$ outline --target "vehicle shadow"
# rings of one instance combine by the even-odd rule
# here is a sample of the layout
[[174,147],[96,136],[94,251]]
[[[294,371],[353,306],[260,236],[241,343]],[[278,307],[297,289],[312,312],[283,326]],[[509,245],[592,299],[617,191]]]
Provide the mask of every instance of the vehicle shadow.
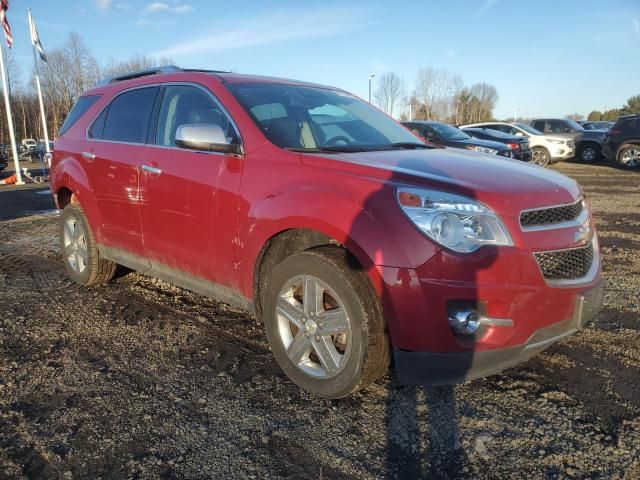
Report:
[[[385,479],[456,478],[462,476],[469,452],[463,450],[460,437],[458,416],[461,409],[456,399],[456,386],[437,381],[435,385],[426,385],[415,382],[401,384],[402,375],[392,359],[392,367],[388,376],[385,418],[386,440]],[[458,378],[452,383],[459,383],[473,364],[476,336],[468,336],[462,340],[455,338],[450,326],[437,328],[437,322],[447,322],[447,300],[432,296],[409,305],[399,299],[415,298],[415,289],[422,289],[421,294],[442,279],[435,275],[429,279],[430,269],[421,267],[417,270],[386,266],[372,268],[382,270],[381,296],[389,335],[395,348],[407,342],[407,332],[402,324],[402,318],[424,319],[420,326],[427,352],[456,352],[467,353],[456,361]],[[430,161],[418,151],[410,151],[398,162],[383,187],[369,195],[363,203],[362,213],[354,220],[352,228],[357,231],[374,216],[380,205],[395,199],[396,188],[401,185],[438,189],[436,177],[442,180],[453,179],[453,167],[438,169],[423,163]],[[453,257],[465,257],[464,272],[458,271],[456,280],[462,280],[461,296],[448,300],[467,302],[482,310],[481,297],[476,280],[478,272],[489,267],[496,260],[497,251],[492,254],[474,256],[475,261],[467,261],[466,254],[450,252]],[[456,193],[472,199],[477,198],[472,188],[465,188],[453,181]],[[407,176],[405,171],[428,171],[429,178],[417,185],[415,177]],[[421,365],[409,366],[419,378]],[[444,331],[451,336],[447,339],[435,338]],[[385,251],[376,252],[376,258],[384,260]],[[481,335],[483,326],[479,328],[477,335]],[[393,350],[395,356],[400,350]]]

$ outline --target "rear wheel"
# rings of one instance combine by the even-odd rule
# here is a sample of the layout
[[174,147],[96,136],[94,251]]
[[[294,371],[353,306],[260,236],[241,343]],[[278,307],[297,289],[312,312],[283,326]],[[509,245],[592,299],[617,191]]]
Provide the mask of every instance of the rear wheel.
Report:
[[618,152],[617,159],[620,164],[626,167],[631,168],[636,168],[640,167],[640,145],[632,144],[625,144],[620,147]]
[[536,147],[538,148],[533,148],[532,155],[531,163],[544,167],[548,165],[550,161],[550,155],[547,149],[540,147]]
[[350,266],[346,251],[333,247],[321,247],[288,257],[273,269],[264,299],[264,317],[267,333],[274,356],[285,373],[300,387],[316,395],[327,398],[341,398],[365,387],[383,375],[388,368],[390,352],[380,304],[366,274]]
[[69,276],[78,283],[88,286],[106,283],[114,276],[117,264],[101,257],[92,231],[81,206],[75,203],[70,203],[64,209],[60,218],[60,241],[64,265]]
[[591,163],[599,161],[601,158],[601,150],[599,146],[594,144],[588,144],[584,145],[580,145],[577,152],[577,155],[580,160],[585,163]]

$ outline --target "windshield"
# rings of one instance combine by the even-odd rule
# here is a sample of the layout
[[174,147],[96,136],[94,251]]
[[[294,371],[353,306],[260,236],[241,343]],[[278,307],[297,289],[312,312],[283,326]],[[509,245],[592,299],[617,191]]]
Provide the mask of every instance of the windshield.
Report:
[[270,141],[281,148],[298,151],[361,151],[394,148],[427,148],[424,143],[395,121],[365,102],[347,93],[323,88],[295,85],[268,83],[235,83],[226,86],[250,115],[259,128]]
[[576,122],[572,120],[565,120],[567,123],[569,125],[576,130],[581,131],[579,130],[584,130],[584,129],[581,125]]
[[459,129],[455,127],[446,124],[436,123],[430,123],[429,126],[439,134],[443,137],[448,140],[467,140],[471,138],[470,136]]
[[515,123],[514,125],[528,133],[535,135],[543,135],[543,133],[536,129],[526,124],[520,123]]

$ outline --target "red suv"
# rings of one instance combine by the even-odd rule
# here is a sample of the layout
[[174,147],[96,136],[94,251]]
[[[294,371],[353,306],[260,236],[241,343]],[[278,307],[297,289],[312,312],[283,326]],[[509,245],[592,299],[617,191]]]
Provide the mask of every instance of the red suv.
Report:
[[61,214],[60,242],[67,271],[74,280],[85,285],[102,284],[112,279],[117,263],[254,312],[263,323],[276,360],[291,379],[301,387],[323,397],[340,398],[359,390],[384,375],[393,356],[400,381],[407,384],[452,384],[484,376],[523,361],[558,340],[574,333],[599,310],[602,299],[600,254],[593,219],[578,183],[549,170],[490,155],[429,147],[401,125],[362,100],[340,89],[282,79],[166,67],[110,79],[82,95],[56,138],[51,176],[52,191]]

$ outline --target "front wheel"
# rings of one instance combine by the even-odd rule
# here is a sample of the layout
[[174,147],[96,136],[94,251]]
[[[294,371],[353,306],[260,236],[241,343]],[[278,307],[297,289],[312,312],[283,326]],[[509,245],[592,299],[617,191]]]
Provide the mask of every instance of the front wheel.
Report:
[[265,326],[274,356],[285,373],[300,387],[316,395],[326,398],[342,398],[365,387],[383,375],[388,368],[390,355],[388,338],[385,331],[381,306],[365,272],[351,266],[346,251],[335,247],[323,247],[306,251],[286,258],[272,270],[264,301]]
[[60,241],[64,265],[69,276],[78,283],[87,286],[102,284],[107,282],[114,276],[117,264],[101,257],[92,231],[81,206],[75,203],[70,203],[64,208],[60,218]]
[[577,155],[580,160],[585,163],[591,163],[599,161],[601,157],[601,150],[599,146],[591,144],[581,145],[578,149]]
[[640,165],[640,145],[630,144],[626,144],[621,146],[618,152],[617,159],[620,164],[625,167],[630,168],[638,168]]
[[550,155],[548,151],[544,148],[534,148],[532,152],[532,156],[531,163],[541,166],[546,167],[550,162]]

